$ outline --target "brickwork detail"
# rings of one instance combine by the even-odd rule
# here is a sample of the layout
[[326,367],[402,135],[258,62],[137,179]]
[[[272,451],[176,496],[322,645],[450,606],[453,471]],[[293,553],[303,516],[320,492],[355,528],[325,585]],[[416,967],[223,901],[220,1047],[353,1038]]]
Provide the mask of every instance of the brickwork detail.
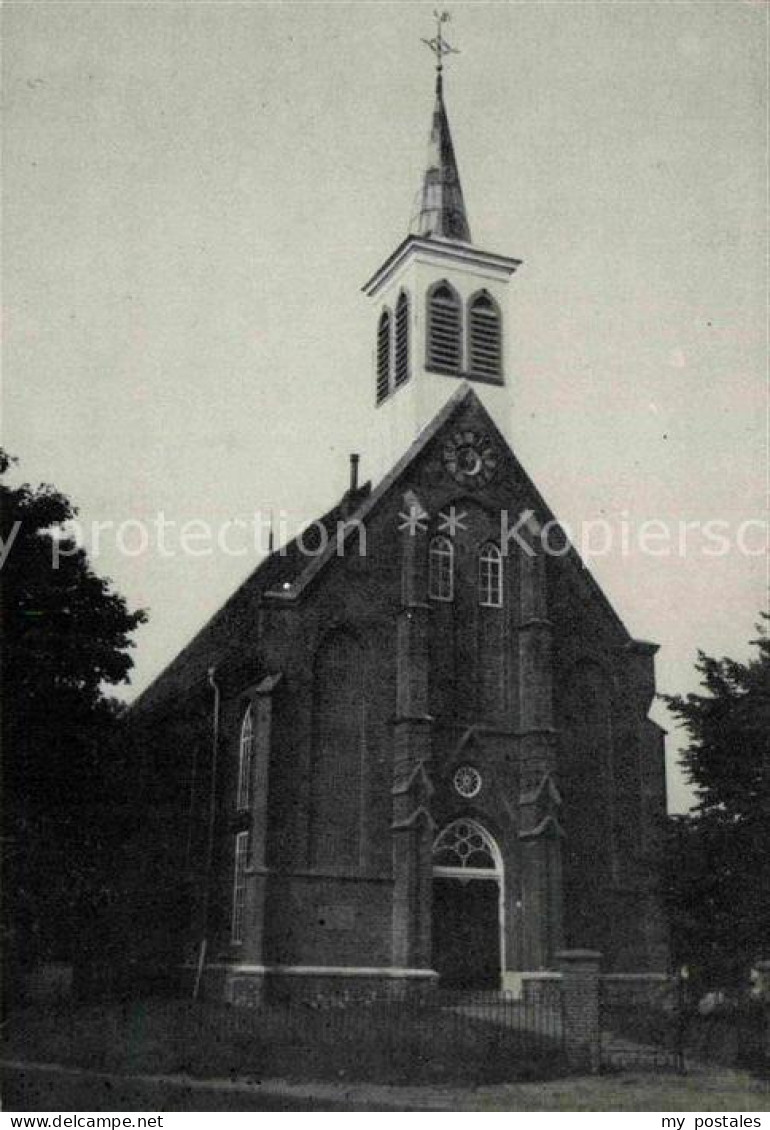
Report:
[[571,1067],[583,1071],[598,1072],[600,1064],[600,974],[601,953],[589,950],[560,951],[556,956],[562,973],[564,1042],[566,1056]]

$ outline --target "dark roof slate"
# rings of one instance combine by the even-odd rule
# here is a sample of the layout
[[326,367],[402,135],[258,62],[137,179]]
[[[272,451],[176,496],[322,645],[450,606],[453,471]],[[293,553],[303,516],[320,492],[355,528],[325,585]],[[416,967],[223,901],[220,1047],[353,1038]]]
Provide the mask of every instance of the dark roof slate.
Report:
[[130,706],[131,715],[144,715],[161,709],[178,695],[201,690],[207,685],[209,668],[216,666],[219,675],[232,680],[251,667],[255,678],[261,674],[255,656],[257,640],[256,634],[258,609],[262,595],[269,590],[281,590],[284,585],[293,585],[308,562],[307,550],[313,548],[314,539],[320,537],[319,522],[330,537],[346,511],[345,499],[315,522],[304,536],[304,553],[300,547],[298,536],[266,557],[156,678]]

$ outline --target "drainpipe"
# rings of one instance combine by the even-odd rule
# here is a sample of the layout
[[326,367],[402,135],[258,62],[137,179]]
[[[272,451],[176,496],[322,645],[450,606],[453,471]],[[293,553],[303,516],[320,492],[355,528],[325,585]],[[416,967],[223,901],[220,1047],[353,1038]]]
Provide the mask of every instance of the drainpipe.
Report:
[[208,941],[210,896],[213,866],[214,842],[216,816],[217,782],[217,769],[219,738],[220,703],[221,697],[220,688],[215,679],[216,667],[212,666],[207,672],[208,683],[214,693],[212,724],[212,749],[207,841],[202,903],[202,932],[193,997],[198,998],[205,966]]

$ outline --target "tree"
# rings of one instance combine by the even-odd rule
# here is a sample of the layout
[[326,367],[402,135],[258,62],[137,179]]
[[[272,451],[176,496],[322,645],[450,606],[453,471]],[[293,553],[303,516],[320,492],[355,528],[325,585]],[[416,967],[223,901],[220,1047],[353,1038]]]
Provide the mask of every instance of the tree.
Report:
[[690,966],[707,985],[736,985],[744,982],[753,961],[770,955],[770,643],[765,626],[769,618],[764,615],[754,645],[758,653],[745,664],[726,658],[717,660],[699,652],[697,666],[705,693],[663,697],[690,739],[681,761],[698,799],[691,815],[673,818],[665,868],[666,886],[672,921],[675,959]]
[[132,666],[130,634],[147,618],[143,611],[130,612],[123,597],[93,571],[86,553],[65,529],[77,512],[68,499],[51,486],[9,485],[5,478],[14,460],[0,450],[0,611],[2,630],[0,685],[2,689],[2,765],[4,821],[4,879],[3,920],[6,960],[30,964],[38,958],[70,958],[72,949],[74,912],[88,897],[99,843],[110,823],[109,767],[103,761],[121,708],[103,689],[126,681]]

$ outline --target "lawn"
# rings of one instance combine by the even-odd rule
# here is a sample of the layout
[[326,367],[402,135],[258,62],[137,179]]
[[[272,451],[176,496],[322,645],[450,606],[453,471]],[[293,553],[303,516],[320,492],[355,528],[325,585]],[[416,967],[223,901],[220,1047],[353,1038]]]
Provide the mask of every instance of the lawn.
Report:
[[484,1110],[561,1111],[688,1111],[711,1112],[770,1110],[770,1094],[766,1085],[744,1075],[710,1071],[684,1075],[633,1072],[573,1078],[482,1090],[473,1096],[473,1106],[466,1109]]
[[3,1109],[7,1111],[57,1110],[64,1111],[367,1111],[637,1111],[758,1112],[770,1110],[770,1094],[767,1087],[740,1075],[712,1072],[683,1077],[635,1073],[567,1078],[547,1081],[475,1087],[400,1086],[394,1087],[370,1084],[321,1083],[300,1085],[273,1081],[263,1088],[234,1081],[217,1082],[95,1076],[69,1072],[28,1069],[3,1072]]

